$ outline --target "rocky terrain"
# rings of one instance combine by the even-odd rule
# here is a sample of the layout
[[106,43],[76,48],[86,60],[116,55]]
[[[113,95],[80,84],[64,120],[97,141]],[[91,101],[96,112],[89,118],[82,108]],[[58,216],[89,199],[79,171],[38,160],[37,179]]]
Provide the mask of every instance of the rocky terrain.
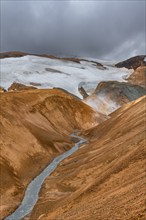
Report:
[[127,69],[131,69],[131,68],[135,70],[137,68],[141,66],[146,66],[146,62],[145,58],[146,60],[146,55],[140,55],[142,56],[137,56],[133,57],[121,62],[117,63],[115,66],[119,68],[124,67],[129,68]]
[[[123,61],[118,65],[109,62],[86,58],[60,58],[48,55],[33,55],[20,52],[10,52],[1,54],[1,64],[2,76],[0,92],[1,119],[0,123],[1,139],[1,155],[0,159],[1,179],[1,202],[0,207],[2,220],[16,209],[22,200],[27,186],[56,156],[72,148],[77,141],[71,134],[76,133],[86,139],[87,143],[82,145],[78,151],[62,161],[55,171],[46,179],[42,187],[37,203],[29,216],[29,220],[64,220],[82,219],[111,220],[145,220],[145,190],[144,186],[145,178],[145,135],[146,125],[145,121],[146,115],[146,90],[145,83],[146,78],[144,62],[145,56],[140,56]],[[130,66],[136,70],[129,70]],[[23,218],[28,219],[28,216]]]
[[[111,81],[104,81],[99,83],[93,93],[89,95],[86,92],[82,86],[81,90],[82,94],[85,103],[93,107],[96,111],[101,112],[108,115],[109,114],[124,104],[134,100],[144,95],[146,95],[146,68],[144,58],[146,56],[139,56],[127,60],[122,62],[121,61],[121,66],[118,67],[124,66],[128,68],[125,64],[129,63],[136,66],[140,65],[129,77],[125,78],[127,82]],[[142,59],[143,65],[139,62],[139,65],[137,62]]]
[[16,82],[12,83],[12,84],[8,89],[8,91],[15,91],[28,90],[37,89],[35,87],[31,86],[27,86],[20,83],[17,83]]
[[[93,94],[85,98],[84,101],[87,104],[93,107],[96,111],[101,112],[108,115],[109,114],[124,104],[134,100],[144,95],[146,95],[146,89],[142,87],[139,85],[137,85],[125,82],[111,81],[105,81],[99,83]],[[135,74],[135,72],[129,77],[133,78],[133,74]],[[141,80],[138,79],[139,84],[141,84]],[[129,81],[131,80],[129,79],[128,79]],[[146,80],[146,75],[145,78]]]

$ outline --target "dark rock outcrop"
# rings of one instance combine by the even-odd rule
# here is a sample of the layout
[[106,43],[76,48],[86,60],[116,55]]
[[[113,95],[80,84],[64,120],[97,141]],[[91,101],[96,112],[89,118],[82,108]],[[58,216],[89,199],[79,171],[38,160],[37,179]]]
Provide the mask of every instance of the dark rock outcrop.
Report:
[[37,83],[31,82],[30,85],[35,86],[41,86],[41,83]]
[[88,95],[84,88],[82,86],[78,88],[78,90],[83,97],[83,99],[87,98],[88,96]]
[[108,115],[113,112],[117,109],[124,104],[134,100],[144,95],[146,95],[146,89],[138,85],[134,85],[129,83],[123,82],[111,81],[103,82],[99,83],[96,89],[93,94],[84,99],[84,102],[88,104],[93,107],[96,111],[101,112],[104,114]]
[[99,95],[104,95],[111,98],[111,99],[116,100],[121,103],[122,102],[125,100],[132,101],[144,95],[146,95],[146,90],[140,86],[138,85],[134,85],[126,82],[110,81],[102,81],[104,82],[100,82],[95,90],[94,94]]
[[143,60],[146,58],[146,55],[139,55],[141,56],[136,56],[128,59],[124,61],[120,62],[115,65],[116,67],[120,68],[124,67],[130,69],[134,69],[134,70],[140,66],[146,66],[146,61]]

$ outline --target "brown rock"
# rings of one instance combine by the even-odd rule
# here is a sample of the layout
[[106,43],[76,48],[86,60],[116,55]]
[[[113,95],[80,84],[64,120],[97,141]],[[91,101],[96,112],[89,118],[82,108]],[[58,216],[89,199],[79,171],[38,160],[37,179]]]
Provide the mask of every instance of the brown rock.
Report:
[[27,90],[38,89],[35,87],[31,86],[27,86],[23,84],[15,82],[8,88],[8,91],[20,91]]
[[127,81],[133,84],[141,86],[146,89],[146,66],[140,66],[142,67],[138,67],[130,76],[127,80],[129,80]]
[[0,94],[2,92],[6,92],[6,90],[2,87],[0,85]]
[[124,67],[130,69],[134,69],[134,70],[139,67],[142,66],[146,66],[146,61],[143,60],[146,58],[146,55],[142,55],[140,56],[136,56],[128,59],[124,61],[120,62],[115,65],[116,67],[120,68]]

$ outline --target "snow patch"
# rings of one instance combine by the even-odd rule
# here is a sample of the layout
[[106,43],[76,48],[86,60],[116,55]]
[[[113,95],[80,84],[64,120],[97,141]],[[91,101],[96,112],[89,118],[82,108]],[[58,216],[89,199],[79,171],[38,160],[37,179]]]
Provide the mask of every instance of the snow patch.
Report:
[[9,58],[1,59],[1,86],[7,89],[15,81],[26,85],[30,85],[31,83],[42,84],[37,88],[48,88],[59,87],[64,89],[68,91],[81,98],[82,98],[78,90],[79,83],[83,83],[85,90],[91,94],[97,86],[99,82],[104,81],[114,80],[119,81],[125,81],[125,76],[126,78],[134,71],[123,68],[117,68],[113,66],[105,64],[106,63],[99,61],[108,69],[102,70],[103,69],[98,69],[94,63],[92,63],[93,60],[91,58],[91,62],[84,61],[79,64],[71,61],[66,61],[54,59],[32,56],[28,55],[23,57],[15,58]]

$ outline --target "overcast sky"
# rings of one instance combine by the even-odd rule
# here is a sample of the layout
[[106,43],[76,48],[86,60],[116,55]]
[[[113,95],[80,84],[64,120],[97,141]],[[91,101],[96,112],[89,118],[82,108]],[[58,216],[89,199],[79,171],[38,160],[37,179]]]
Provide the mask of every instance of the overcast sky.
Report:
[[1,0],[1,51],[21,51],[35,53],[43,53],[59,55],[95,57],[106,59],[125,59],[132,56],[146,53],[145,49],[145,0],[115,0],[99,1],[83,0],[77,1],[65,0],[55,1],[45,0],[47,1],[39,0],[32,1],[26,0]]

